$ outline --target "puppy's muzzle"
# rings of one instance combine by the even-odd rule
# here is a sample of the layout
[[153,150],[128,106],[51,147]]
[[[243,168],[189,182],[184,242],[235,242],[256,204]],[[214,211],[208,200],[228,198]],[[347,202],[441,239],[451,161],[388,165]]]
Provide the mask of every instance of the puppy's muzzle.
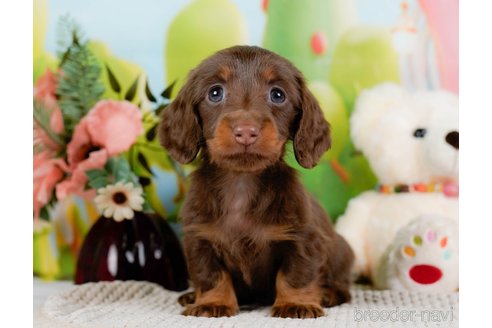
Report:
[[242,145],[247,146],[255,143],[259,137],[260,133],[259,127],[252,123],[246,122],[242,122],[232,127],[232,132],[235,138],[236,142]]

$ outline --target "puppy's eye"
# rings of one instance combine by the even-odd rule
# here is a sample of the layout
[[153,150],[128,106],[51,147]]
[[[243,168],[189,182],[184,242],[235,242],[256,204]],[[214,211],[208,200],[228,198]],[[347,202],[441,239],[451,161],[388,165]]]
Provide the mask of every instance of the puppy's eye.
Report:
[[427,130],[423,128],[419,128],[415,130],[413,136],[416,138],[424,138],[426,134]]
[[284,102],[285,100],[285,95],[283,91],[281,89],[273,87],[270,91],[270,99],[273,103],[280,104]]
[[212,102],[218,103],[219,102],[223,100],[224,96],[224,91],[222,87],[220,86],[215,86],[211,88],[208,95],[208,99]]

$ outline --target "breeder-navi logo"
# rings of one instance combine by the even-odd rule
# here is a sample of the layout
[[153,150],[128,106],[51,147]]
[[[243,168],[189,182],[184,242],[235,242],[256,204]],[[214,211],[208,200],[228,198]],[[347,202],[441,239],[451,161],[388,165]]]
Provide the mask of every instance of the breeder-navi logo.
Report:
[[357,322],[367,321],[378,322],[412,322],[416,321],[427,322],[449,322],[453,321],[453,307],[446,311],[442,310],[413,310],[401,309],[398,307],[392,310],[385,310],[368,309],[362,310],[355,307],[354,312],[354,320]]

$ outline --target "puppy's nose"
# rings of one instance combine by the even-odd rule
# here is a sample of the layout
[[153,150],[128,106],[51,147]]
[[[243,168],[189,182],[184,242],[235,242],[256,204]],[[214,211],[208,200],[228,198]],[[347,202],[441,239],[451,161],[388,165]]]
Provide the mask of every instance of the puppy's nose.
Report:
[[459,150],[459,132],[455,131],[452,131],[447,134],[445,138],[446,142],[456,149]]
[[249,145],[253,144],[257,139],[259,135],[259,130],[256,126],[249,124],[242,124],[235,126],[233,129],[233,133],[235,137],[235,139],[238,143],[246,146]]

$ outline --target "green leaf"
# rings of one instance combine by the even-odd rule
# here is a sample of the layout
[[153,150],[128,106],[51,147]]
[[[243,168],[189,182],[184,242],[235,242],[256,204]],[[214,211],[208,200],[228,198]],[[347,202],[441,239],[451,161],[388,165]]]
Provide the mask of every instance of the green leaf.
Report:
[[132,101],[135,96],[138,84],[138,83],[140,76],[138,76],[128,90],[125,96],[125,100]]
[[87,177],[88,177],[88,185],[92,188],[97,189],[102,188],[106,186],[110,183],[108,174],[105,170],[93,169],[85,172]]
[[80,46],[80,42],[78,34],[76,30],[75,30],[73,31],[72,32],[72,36],[73,44],[77,46]]
[[133,179],[131,175],[132,173],[129,164],[125,158],[121,157],[119,157],[116,161],[116,165],[114,166],[114,170],[113,174],[116,182],[133,182],[134,179]]
[[101,175],[101,177],[89,180],[88,183],[88,185],[92,188],[97,190],[98,189],[105,187],[109,184],[109,182],[107,177],[102,177]]
[[117,164],[116,162],[117,162],[115,158],[114,157],[110,157],[107,161],[105,167],[106,170],[112,174],[115,172],[115,168]]
[[154,176],[154,174],[149,165],[144,155],[140,152],[137,154],[137,158],[139,162],[142,166],[146,170],[153,176]]
[[146,80],[145,87],[145,92],[148,99],[150,101],[155,103],[157,101],[153,94],[152,93],[149,86],[148,81],[149,80]]
[[158,106],[155,110],[155,115],[159,117],[160,116],[162,111],[169,105],[167,104],[162,104]]
[[166,99],[170,99],[170,98],[173,88],[175,85],[177,81],[176,79],[175,81],[166,88],[161,94],[162,97]]
[[108,173],[104,170],[98,169],[90,169],[92,170],[87,170],[85,173],[89,180],[98,178],[103,177],[108,177]]
[[154,211],[149,202],[146,198],[144,198],[143,211],[146,212]]
[[120,93],[121,89],[121,87],[115,76],[107,64],[105,66],[107,71],[108,77],[110,84],[111,88],[117,93]]
[[59,75],[58,73],[58,80],[56,93],[58,98],[58,103],[61,109],[63,116],[63,121],[66,135],[71,136],[75,127],[101,97],[104,91],[104,88],[100,80],[101,68],[92,53],[87,46],[87,42],[82,40],[75,24],[71,23],[67,25],[66,39],[70,38],[70,44],[61,52],[64,62]]
[[145,187],[151,183],[151,179],[147,177],[145,177],[139,176],[138,178],[139,184],[143,187]]
[[62,54],[59,66],[61,69],[65,63],[67,59],[70,55],[70,53],[71,49],[69,48],[64,52],[62,53],[64,54]]
[[158,124],[155,124],[147,131],[146,136],[147,141],[149,141],[149,142],[154,140],[156,136],[156,131]]
[[49,212],[47,206],[45,206],[41,208],[40,213],[40,218],[45,220],[49,220],[50,218]]

